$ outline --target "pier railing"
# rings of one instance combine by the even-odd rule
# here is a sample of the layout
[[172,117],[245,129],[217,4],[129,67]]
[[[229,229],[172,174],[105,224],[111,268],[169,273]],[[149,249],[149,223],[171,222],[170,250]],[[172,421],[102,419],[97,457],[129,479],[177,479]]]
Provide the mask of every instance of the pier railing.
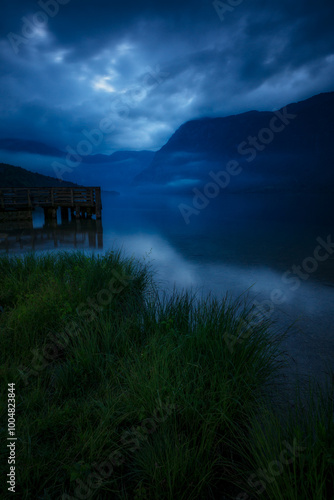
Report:
[[0,188],[0,211],[16,211],[32,210],[37,207],[41,207],[45,209],[69,208],[77,212],[88,211],[95,214],[97,218],[101,218],[101,211],[102,207],[101,200],[101,187],[33,187],[31,188]]

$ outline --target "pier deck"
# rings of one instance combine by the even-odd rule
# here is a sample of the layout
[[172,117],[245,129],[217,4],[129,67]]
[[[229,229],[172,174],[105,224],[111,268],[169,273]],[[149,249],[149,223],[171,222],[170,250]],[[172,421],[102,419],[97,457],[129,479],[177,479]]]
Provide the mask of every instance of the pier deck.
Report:
[[68,208],[76,218],[96,216],[96,219],[101,219],[101,212],[102,208],[100,187],[48,187],[26,188],[16,188],[0,188],[0,213],[10,214],[14,215],[15,211],[20,219],[19,212],[32,212],[36,207],[40,207],[44,209],[46,219],[57,218],[57,209],[61,208],[62,214],[62,218],[68,218]]

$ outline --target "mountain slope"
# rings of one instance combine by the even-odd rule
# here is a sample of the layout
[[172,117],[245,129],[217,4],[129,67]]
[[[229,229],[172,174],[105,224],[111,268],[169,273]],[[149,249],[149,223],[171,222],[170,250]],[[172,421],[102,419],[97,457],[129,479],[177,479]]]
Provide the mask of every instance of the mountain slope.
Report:
[[190,121],[182,125],[162,148],[156,153],[150,166],[135,178],[136,184],[151,183],[176,185],[188,182],[191,186],[213,180],[208,177],[210,171],[220,171],[225,169],[228,162],[234,159],[242,169],[242,175],[235,176],[228,189],[232,190],[266,188],[302,189],[315,188],[324,189],[330,184],[334,187],[334,149],[332,143],[334,132],[334,92],[315,96],[305,101],[291,104],[277,112],[260,112],[254,111],[221,118],[206,118]]
[[[110,155],[104,154],[94,154],[83,156],[79,155],[76,149],[72,147],[72,154],[67,151],[63,151],[40,142],[13,138],[7,138],[5,139],[0,139],[0,155],[3,150],[3,159],[7,164],[19,162],[25,167],[29,168],[35,168],[36,164],[41,164],[41,159],[38,157],[48,157],[45,164],[45,168],[49,168],[51,175],[57,176],[57,172],[62,172],[63,179],[67,181],[79,183],[85,185],[92,185],[107,182],[105,189],[113,189],[116,185],[120,186],[130,184],[137,175],[149,166],[153,158],[155,153],[151,151],[117,151]],[[57,168],[52,168],[53,162],[50,157],[54,158]],[[17,158],[18,152],[22,154]],[[73,167],[73,163],[78,166]]]
[[76,184],[69,182],[61,182],[54,178],[40,174],[28,171],[22,168],[2,163],[0,163],[0,188],[15,187],[61,187],[76,186]]

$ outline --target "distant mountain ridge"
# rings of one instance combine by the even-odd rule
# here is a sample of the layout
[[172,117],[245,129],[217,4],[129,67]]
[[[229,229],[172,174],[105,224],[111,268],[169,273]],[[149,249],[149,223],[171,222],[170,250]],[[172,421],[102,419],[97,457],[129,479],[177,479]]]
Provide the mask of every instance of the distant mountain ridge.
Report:
[[209,172],[224,169],[230,160],[236,161],[243,170],[242,175],[236,176],[230,184],[229,190],[280,189],[319,189],[334,188],[334,92],[317,95],[304,101],[291,104],[275,112],[261,112],[255,111],[219,118],[204,118],[187,122],[181,126],[155,155],[149,167],[136,177],[135,182],[138,186],[145,183],[179,185],[186,183],[194,185],[210,181]]
[[[84,185],[92,185],[97,182],[103,183],[105,189],[114,189],[115,187],[121,189],[125,186],[131,185],[135,177],[149,166],[154,157],[155,152],[149,151],[117,151],[110,155],[105,155],[99,154],[82,157],[82,162],[78,167],[73,169],[73,171],[70,175],[65,174],[63,178],[72,179]],[[66,166],[66,162],[62,161],[62,164]]]
[[[48,168],[50,173],[56,177],[62,172],[61,178],[65,181],[74,182],[86,185],[95,185],[104,182],[106,189],[113,190],[115,185],[120,186],[127,184],[131,184],[136,175],[143,171],[151,162],[154,156],[155,152],[146,150],[140,151],[117,151],[109,155],[105,154],[99,154],[81,155],[72,147],[67,151],[63,151],[43,143],[36,141],[26,140],[14,138],[8,138],[4,139],[0,139],[0,150],[14,154],[21,153],[20,159],[20,163],[25,161],[21,154],[28,153],[30,160],[25,162],[24,166],[31,168],[33,161],[33,155],[43,156],[48,157],[46,163],[45,167]],[[6,155],[6,162],[10,163],[15,161],[15,157]],[[54,161],[58,165],[53,169]],[[55,158],[52,162],[49,157]],[[78,166],[72,167],[73,163]]]
[[84,156],[82,159],[84,163],[101,163],[112,162],[110,163],[119,162],[124,162],[130,160],[137,160],[141,161],[148,162],[152,161],[155,153],[151,151],[144,150],[140,151],[121,150],[115,152],[110,155],[100,154]]
[[[37,154],[43,156],[52,156],[62,158],[66,158],[68,152],[59,149],[38,141],[21,139],[11,137],[13,138],[6,138],[0,139],[0,150],[15,152],[26,152],[32,154]],[[109,155],[107,154],[93,154],[81,156],[82,162],[87,163],[102,163],[120,161],[125,161],[129,159],[145,158],[147,161],[152,159],[155,153],[147,150],[138,151],[124,150],[120,150]]]
[[74,187],[78,185],[70,182],[62,182],[55,178],[32,172],[16,166],[0,163],[0,188],[17,187]]

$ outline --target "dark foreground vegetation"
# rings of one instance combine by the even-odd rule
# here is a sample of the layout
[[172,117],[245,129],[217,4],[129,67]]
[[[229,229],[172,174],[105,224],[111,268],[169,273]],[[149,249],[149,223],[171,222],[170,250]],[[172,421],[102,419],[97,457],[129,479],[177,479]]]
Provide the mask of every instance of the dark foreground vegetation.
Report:
[[199,301],[187,294],[164,297],[156,290],[148,267],[111,251],[105,257],[89,256],[79,253],[62,253],[33,256],[0,258],[1,420],[1,480],[2,498],[12,498],[4,479],[9,472],[7,440],[7,384],[15,383],[16,403],[16,495],[23,499],[188,499],[268,499],[273,500],[332,499],[334,474],[334,428],[332,391],[311,393],[307,407],[297,400],[293,408],[282,416],[280,407],[271,403],[270,398],[278,371],[282,368],[281,337],[268,322],[255,321],[252,309],[245,304],[211,299]]

